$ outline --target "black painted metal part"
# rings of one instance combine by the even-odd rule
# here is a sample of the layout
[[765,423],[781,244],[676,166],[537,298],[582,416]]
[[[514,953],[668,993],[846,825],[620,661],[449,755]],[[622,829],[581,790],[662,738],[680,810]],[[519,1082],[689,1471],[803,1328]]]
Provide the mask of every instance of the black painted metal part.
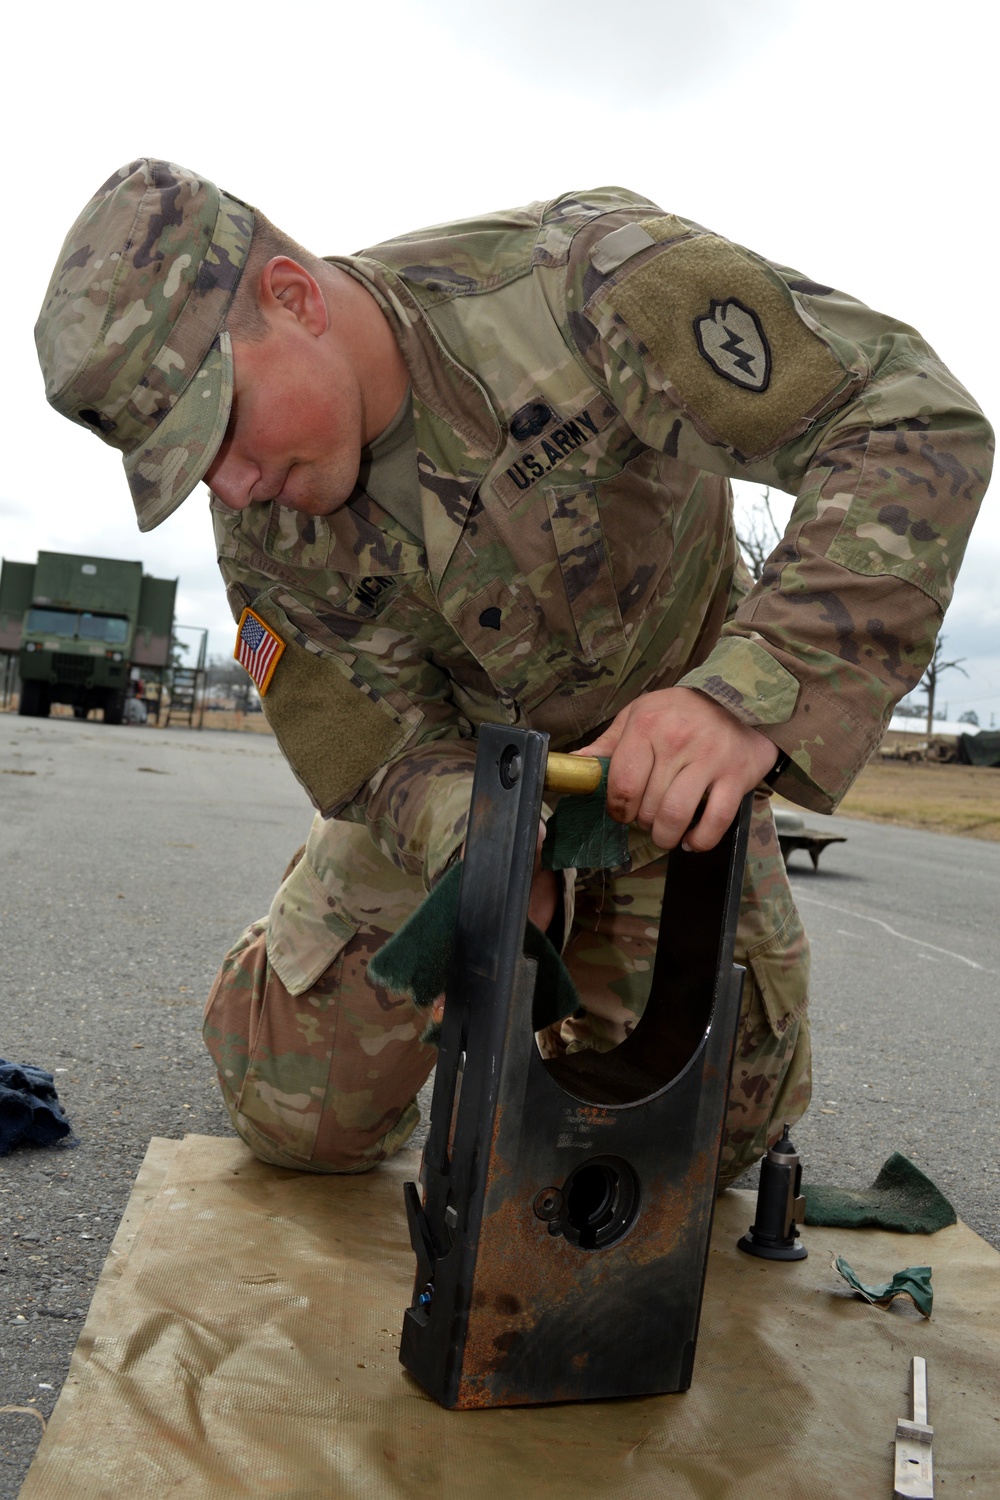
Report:
[[633,1035],[610,1053],[582,1052],[545,1062],[537,1049],[532,1022],[534,963],[522,951],[545,769],[547,736],[488,725],[481,729],[452,963],[420,1190],[407,1183],[406,1206],[417,1268],[412,1306],[404,1314],[400,1360],[432,1397],[450,1409],[568,1401],[680,1391],[691,1382],[743,975],[732,959],[752,798],[716,849],[706,854],[671,853],[650,999]]
[[748,1232],[737,1241],[738,1248],[760,1258],[788,1261],[806,1259],[807,1250],[798,1237],[797,1223],[804,1219],[805,1201],[801,1194],[802,1169],[800,1159],[790,1139],[786,1123],[781,1137],[762,1159],[754,1223]]

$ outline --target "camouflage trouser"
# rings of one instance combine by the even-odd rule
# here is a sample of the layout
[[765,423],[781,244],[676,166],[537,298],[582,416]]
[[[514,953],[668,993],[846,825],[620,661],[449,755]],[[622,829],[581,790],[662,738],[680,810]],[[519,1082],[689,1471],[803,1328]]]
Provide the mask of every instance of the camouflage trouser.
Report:
[[[363,827],[315,818],[303,856],[279,888],[267,920],[253,923],[226,957],[206,1005],[205,1035],[234,1127],[259,1158],[284,1166],[320,1172],[362,1172],[400,1149],[419,1120],[415,1096],[432,1069],[437,1050],[419,1039],[427,1020],[408,999],[390,995],[367,980],[367,960],[424,897],[423,888],[378,853]],[[722,1183],[731,1182],[804,1112],[810,1095],[810,1055],[807,1013],[808,947],[788,885],[766,797],[755,809],[735,954],[747,971],[723,1146]],[[604,1051],[622,1041],[641,1013],[650,981],[665,870],[665,856],[629,874],[585,871],[572,889],[564,957],[580,995],[582,1010],[538,1037],[543,1054],[592,1046]]]

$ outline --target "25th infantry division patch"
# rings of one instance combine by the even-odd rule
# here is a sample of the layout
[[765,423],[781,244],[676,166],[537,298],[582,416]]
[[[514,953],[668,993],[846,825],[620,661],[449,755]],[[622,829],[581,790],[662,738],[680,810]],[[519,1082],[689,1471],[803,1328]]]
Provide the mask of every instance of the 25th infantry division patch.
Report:
[[829,343],[804,321],[788,286],[774,269],[718,237],[704,233],[667,246],[630,271],[627,262],[616,285],[597,294],[592,305],[601,315],[601,300],[657,364],[703,432],[733,449],[744,461],[769,453],[804,429],[810,417],[850,390],[853,376]]

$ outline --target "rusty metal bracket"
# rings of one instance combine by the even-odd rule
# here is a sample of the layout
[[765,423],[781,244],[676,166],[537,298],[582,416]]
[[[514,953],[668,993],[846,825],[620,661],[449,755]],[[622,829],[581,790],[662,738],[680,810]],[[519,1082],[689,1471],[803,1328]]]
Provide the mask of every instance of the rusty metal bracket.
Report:
[[420,1190],[406,1184],[406,1207],[417,1266],[413,1300],[404,1316],[400,1361],[439,1404],[471,1408],[674,1392],[690,1386],[713,1212],[723,1125],[744,973],[732,960],[751,804],[749,794],[727,836],[708,854],[671,853],[649,1002],[633,1034],[611,1053],[581,1052],[546,1062],[537,1049],[532,1021],[535,962],[522,951],[546,764],[547,735],[486,725],[480,735],[455,938]]

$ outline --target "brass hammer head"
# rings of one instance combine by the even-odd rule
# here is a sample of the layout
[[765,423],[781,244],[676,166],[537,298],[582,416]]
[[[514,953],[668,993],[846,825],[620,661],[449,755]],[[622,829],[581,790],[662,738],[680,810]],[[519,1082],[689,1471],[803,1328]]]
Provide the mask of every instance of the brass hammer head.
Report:
[[600,787],[602,776],[602,767],[600,759],[550,751],[547,758],[544,786],[546,792],[581,795],[592,793]]

